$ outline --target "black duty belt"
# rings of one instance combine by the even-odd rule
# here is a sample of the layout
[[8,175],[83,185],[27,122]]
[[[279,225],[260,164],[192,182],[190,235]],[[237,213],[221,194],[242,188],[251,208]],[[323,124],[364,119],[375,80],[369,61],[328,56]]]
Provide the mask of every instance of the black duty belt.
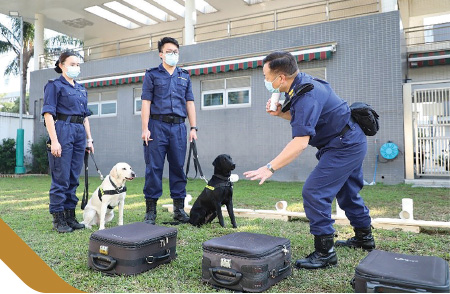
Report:
[[[337,137],[343,137],[351,128],[348,124],[341,130],[341,131]],[[323,145],[321,146],[317,146],[317,147],[319,150],[326,146],[327,145]]]
[[185,122],[185,118],[177,116],[169,115],[162,115],[156,114],[152,114],[151,113],[150,118],[155,120],[159,120],[166,123],[171,123],[180,124]]
[[56,119],[58,120],[67,121],[67,120],[70,116],[70,122],[73,123],[83,124],[85,116],[72,115],[68,115],[62,114],[57,113],[56,115]]

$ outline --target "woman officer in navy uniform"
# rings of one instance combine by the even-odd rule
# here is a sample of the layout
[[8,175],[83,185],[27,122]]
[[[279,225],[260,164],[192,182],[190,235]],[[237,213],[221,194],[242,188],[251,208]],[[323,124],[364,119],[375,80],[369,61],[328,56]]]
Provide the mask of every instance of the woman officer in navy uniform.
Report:
[[49,164],[51,171],[52,182],[49,193],[50,199],[49,210],[53,217],[53,229],[61,233],[71,232],[76,229],[84,229],[84,224],[79,224],[75,216],[75,209],[79,200],[76,196],[76,190],[79,184],[79,177],[83,164],[84,151],[86,147],[94,153],[93,141],[91,135],[89,121],[87,117],[91,114],[87,107],[87,93],[84,87],[75,81],[80,72],[78,55],[69,51],[61,54],[55,65],[55,71],[62,74],[59,78],[48,82],[44,89],[44,103],[42,111],[51,143],[47,145]]

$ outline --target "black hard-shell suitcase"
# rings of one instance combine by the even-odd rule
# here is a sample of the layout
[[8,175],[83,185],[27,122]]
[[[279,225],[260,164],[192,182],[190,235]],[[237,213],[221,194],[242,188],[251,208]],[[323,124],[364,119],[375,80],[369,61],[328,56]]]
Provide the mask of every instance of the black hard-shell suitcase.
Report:
[[238,232],[209,240],[203,243],[202,274],[202,280],[214,286],[225,288],[237,291],[254,292],[262,292],[281,280],[287,277],[291,274],[291,248],[289,239],[275,237],[267,235],[243,232]]
[[102,230],[94,232],[90,238],[88,258],[88,266],[93,269],[107,274],[132,275],[140,273],[151,269],[161,264],[167,263],[176,258],[176,245],[177,229],[175,228],[153,225],[142,222],[134,223]]
[[356,293],[383,293],[387,292],[392,293],[449,293],[450,289],[449,282],[449,266],[447,262],[441,258],[432,256],[422,256],[408,255],[377,250],[372,250],[359,264],[355,270],[355,276],[352,283]]

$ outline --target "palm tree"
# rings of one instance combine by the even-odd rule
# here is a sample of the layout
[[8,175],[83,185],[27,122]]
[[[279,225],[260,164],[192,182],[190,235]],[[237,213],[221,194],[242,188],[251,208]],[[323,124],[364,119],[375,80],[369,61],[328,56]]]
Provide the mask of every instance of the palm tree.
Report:
[[[4,75],[20,75],[20,51],[21,47],[20,36],[20,19],[16,18],[12,18],[9,26],[0,23],[0,31],[2,39],[0,39],[0,55],[13,51],[15,55],[14,59],[9,63],[5,70]],[[25,21],[23,24],[23,48],[22,52],[23,56],[23,70],[22,97],[26,97],[26,90],[28,71],[28,65],[31,59],[34,55],[34,25]],[[54,37],[44,40],[44,54],[46,55],[53,56],[70,46],[83,46],[83,41],[62,35],[59,35]],[[25,102],[23,111],[25,114],[28,110],[26,106]],[[43,59],[48,60],[48,57]]]

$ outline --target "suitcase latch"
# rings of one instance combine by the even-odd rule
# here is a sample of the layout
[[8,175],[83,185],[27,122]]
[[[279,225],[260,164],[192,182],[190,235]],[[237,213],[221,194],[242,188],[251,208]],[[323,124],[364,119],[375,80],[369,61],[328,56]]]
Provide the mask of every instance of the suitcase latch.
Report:
[[231,259],[223,258],[221,258],[220,262],[220,266],[226,268],[231,268]]
[[165,247],[169,242],[169,238],[167,237],[165,237],[165,239],[160,240],[160,247]]
[[108,246],[102,245],[101,245],[99,249],[99,253],[104,255],[108,255],[108,248],[109,250]]
[[284,255],[288,255],[286,254],[289,253],[289,251],[284,244],[283,246],[282,253],[283,251]]

